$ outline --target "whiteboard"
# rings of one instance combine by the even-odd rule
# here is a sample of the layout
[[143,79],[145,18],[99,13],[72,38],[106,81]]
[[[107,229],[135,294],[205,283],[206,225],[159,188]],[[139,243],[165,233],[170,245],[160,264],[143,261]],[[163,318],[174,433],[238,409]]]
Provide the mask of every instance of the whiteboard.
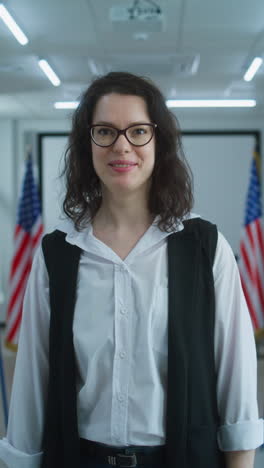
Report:
[[63,196],[65,192],[63,180],[61,179],[60,175],[63,168],[64,156],[67,144],[67,138],[64,134],[44,135],[41,135],[39,147],[40,185],[41,189],[42,211],[44,227],[45,233],[53,231],[60,220],[64,217],[62,208]]
[[241,229],[243,224],[247,191],[249,182],[250,166],[256,141],[254,135],[186,135],[183,139],[185,154],[194,176],[194,196],[195,202],[193,211],[199,214],[205,219],[207,219],[215,223],[228,240],[236,254],[239,252],[239,244]]
[[[183,133],[183,145],[185,154],[194,176],[194,191],[195,203],[193,211],[208,220],[217,224],[218,228],[228,240],[235,253],[239,252],[239,242],[244,215],[246,196],[249,182],[250,166],[256,140],[256,132],[236,132],[230,133],[226,132],[194,133]],[[63,158],[67,142],[66,134],[40,134],[39,139],[39,155],[43,218],[46,233],[52,231],[59,221],[64,216],[61,207],[64,192],[63,183],[58,177],[63,165]]]

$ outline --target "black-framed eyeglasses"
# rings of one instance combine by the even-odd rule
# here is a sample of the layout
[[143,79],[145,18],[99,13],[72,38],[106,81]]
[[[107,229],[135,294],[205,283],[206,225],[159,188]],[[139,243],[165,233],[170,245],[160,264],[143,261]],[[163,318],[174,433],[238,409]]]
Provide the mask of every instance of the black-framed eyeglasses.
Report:
[[90,131],[91,137],[94,143],[99,146],[104,147],[108,147],[114,144],[117,140],[120,135],[124,135],[129,143],[135,146],[143,146],[149,143],[153,137],[155,129],[158,125],[154,123],[138,123],[121,130],[109,125],[97,124],[90,126]]

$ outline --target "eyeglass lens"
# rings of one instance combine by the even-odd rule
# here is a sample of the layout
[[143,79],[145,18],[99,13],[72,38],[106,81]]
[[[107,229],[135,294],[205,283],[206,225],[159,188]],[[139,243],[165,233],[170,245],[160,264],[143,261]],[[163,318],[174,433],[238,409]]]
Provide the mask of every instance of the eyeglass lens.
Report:
[[[129,127],[126,131],[126,136],[130,143],[136,146],[146,145],[151,139],[153,135],[153,127],[150,125],[139,124],[141,125],[136,125]],[[92,127],[92,137],[95,143],[102,146],[110,146],[116,139],[118,134],[118,130],[114,128],[103,125],[102,126],[98,125],[99,126]]]

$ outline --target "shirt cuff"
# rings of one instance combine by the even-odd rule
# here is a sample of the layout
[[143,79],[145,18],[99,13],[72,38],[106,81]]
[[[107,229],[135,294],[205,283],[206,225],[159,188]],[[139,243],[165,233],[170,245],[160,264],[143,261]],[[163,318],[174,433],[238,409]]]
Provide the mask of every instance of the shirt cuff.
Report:
[[27,454],[15,448],[10,444],[6,438],[0,440],[0,460],[6,464],[8,468],[39,468],[40,466],[43,452],[39,452],[35,454]]
[[220,426],[219,430],[217,434],[218,445],[220,450],[225,451],[253,450],[263,444],[264,438],[264,419],[260,419],[255,421],[246,421]]

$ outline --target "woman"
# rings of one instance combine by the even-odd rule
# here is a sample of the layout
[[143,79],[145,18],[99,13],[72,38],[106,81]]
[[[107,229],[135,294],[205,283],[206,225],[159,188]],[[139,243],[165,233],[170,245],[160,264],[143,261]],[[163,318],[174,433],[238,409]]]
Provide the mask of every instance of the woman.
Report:
[[63,207],[67,217],[53,234],[46,236],[35,258],[25,297],[23,318],[12,393],[8,431],[0,446],[0,457],[12,468],[58,467],[157,466],[178,466],[188,468],[252,468],[254,461],[254,449],[263,443],[263,422],[258,416],[256,396],[256,357],[252,329],[232,251],[223,236],[209,223],[190,213],[192,202],[191,178],[182,153],[178,123],[167,108],[163,96],[153,83],[146,79],[118,71],[96,79],[84,94],[74,116],[66,158],[65,172],[67,189]]

